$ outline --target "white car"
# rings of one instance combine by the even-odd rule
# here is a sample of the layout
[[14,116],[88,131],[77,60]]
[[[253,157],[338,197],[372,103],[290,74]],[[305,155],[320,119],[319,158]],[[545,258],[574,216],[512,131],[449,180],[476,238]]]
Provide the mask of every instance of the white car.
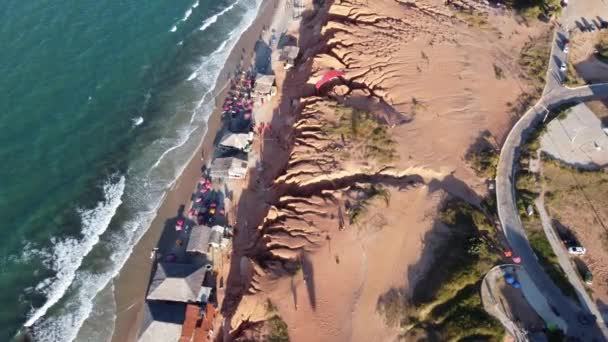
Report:
[[565,62],[562,62],[560,66],[560,70],[563,72],[565,72],[567,68],[567,66]]
[[569,52],[569,46],[567,45],[565,45],[563,49],[563,52],[566,54],[570,53]]
[[583,255],[586,253],[586,249],[584,247],[578,246],[574,246],[572,247],[568,247],[568,251],[570,254],[577,255]]

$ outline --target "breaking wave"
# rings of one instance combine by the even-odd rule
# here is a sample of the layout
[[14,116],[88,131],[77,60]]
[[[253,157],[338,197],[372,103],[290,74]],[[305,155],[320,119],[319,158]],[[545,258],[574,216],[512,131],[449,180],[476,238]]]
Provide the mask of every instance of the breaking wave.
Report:
[[[198,132],[194,143],[193,133],[203,127],[202,135],[206,133],[205,123],[215,104],[208,97],[216,86],[220,72],[241,35],[253,22],[261,4],[262,0],[252,0],[240,22],[214,52],[203,58],[196,70],[196,85],[208,89],[194,106],[190,121],[179,127],[175,138],[162,138],[150,146],[157,159],[133,161],[126,176],[114,176],[104,186],[104,199],[93,209],[80,211],[83,225],[81,238],[71,238],[55,241],[50,251],[32,251],[32,254],[46,261],[57,274],[54,278],[41,282],[35,290],[47,295],[47,300],[42,307],[33,310],[26,324],[36,341],[71,341],[75,339],[87,318],[96,319],[99,311],[103,312],[115,309],[101,308],[94,301],[98,295],[120,271],[137,243],[149,227],[165,197],[167,191],[183,171],[189,158],[172,158],[185,152],[193,156],[200,139]],[[111,252],[102,269],[94,271],[82,266],[83,260],[95,247]],[[107,230],[118,209],[123,217],[123,208],[127,208],[129,213],[120,223]],[[51,307],[54,314],[46,314]],[[239,0],[229,7],[234,7]]]
[[240,0],[237,0],[237,1],[218,13],[206,19],[203,23],[199,29],[199,30],[203,31],[205,30],[217,21],[219,17],[220,17],[234,8],[234,6],[238,4]]
[[47,300],[42,306],[34,311],[25,324],[26,328],[33,325],[36,321],[46,314],[47,310],[61,299],[71,285],[84,258],[99,241],[100,234],[104,233],[122,201],[121,199],[125,188],[125,179],[122,175],[117,182],[108,181],[104,186],[104,201],[99,202],[95,208],[87,210],[79,210],[82,223],[82,238],[52,239],[52,247],[48,250],[31,252],[42,258],[44,263],[57,273],[54,278],[45,280],[36,286],[37,291],[46,294]]

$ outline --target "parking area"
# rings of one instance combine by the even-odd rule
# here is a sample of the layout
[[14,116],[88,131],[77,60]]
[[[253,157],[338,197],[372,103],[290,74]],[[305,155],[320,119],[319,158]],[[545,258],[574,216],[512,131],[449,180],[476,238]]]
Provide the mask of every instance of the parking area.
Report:
[[599,26],[601,20],[608,20],[608,1],[604,0],[568,0],[569,4],[567,9],[563,11],[563,14],[560,20],[563,26],[567,30],[584,27],[593,24]]
[[546,153],[568,164],[578,167],[591,169],[601,167],[608,165],[608,137],[602,129],[601,122],[585,104],[578,104],[573,107],[565,118],[557,118],[553,120],[548,124],[546,133],[541,136],[541,150]]

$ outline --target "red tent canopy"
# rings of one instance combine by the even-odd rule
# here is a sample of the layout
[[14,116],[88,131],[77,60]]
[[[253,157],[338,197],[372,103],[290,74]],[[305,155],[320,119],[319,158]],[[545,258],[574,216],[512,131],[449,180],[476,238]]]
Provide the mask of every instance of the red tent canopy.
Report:
[[343,71],[331,70],[326,73],[315,85],[315,86],[317,90],[321,87],[326,83],[336,78],[344,75],[345,74]]

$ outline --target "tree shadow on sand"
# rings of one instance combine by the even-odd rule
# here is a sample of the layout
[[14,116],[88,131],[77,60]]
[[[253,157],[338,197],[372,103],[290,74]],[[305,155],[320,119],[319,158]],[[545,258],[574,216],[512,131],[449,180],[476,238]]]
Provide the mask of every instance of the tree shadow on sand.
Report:
[[307,253],[302,253],[300,259],[301,260],[303,276],[305,281],[308,294],[309,302],[312,309],[314,312],[316,309],[316,297],[314,275],[314,267]]

